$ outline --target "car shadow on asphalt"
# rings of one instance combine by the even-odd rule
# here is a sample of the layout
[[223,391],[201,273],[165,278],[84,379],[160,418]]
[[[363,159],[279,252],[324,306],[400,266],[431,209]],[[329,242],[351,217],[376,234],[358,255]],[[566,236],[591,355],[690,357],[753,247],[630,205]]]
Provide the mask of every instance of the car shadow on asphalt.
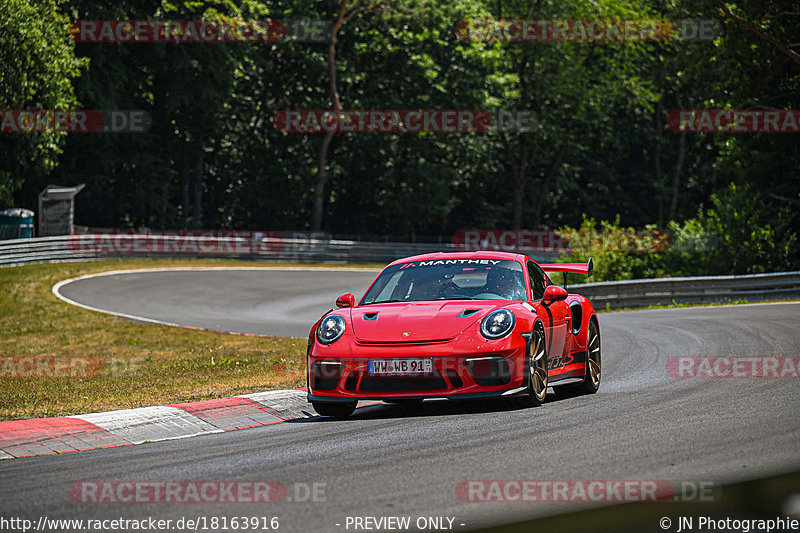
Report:
[[[427,417],[504,412],[532,409],[521,405],[512,399],[499,399],[493,398],[484,400],[427,400],[418,405],[410,406],[381,403],[360,407],[351,415],[344,419],[321,416],[292,420],[288,423],[320,423],[341,422],[349,420],[381,420],[407,418]],[[545,405],[561,401],[550,392],[545,399]]]

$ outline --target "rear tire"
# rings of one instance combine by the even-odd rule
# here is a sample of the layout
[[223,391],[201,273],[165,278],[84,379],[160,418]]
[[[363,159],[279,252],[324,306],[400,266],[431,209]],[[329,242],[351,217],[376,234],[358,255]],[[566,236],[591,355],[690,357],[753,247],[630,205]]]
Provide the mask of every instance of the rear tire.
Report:
[[587,394],[593,394],[597,392],[600,386],[601,372],[601,342],[599,328],[595,320],[590,320],[587,335],[587,358],[586,373],[583,382],[571,385],[567,385],[559,387],[554,387],[554,392],[558,398],[567,398]]
[[537,407],[542,405],[545,399],[548,383],[548,362],[544,332],[541,324],[537,324],[532,332],[527,355],[527,364],[529,371],[528,387],[525,396],[521,398],[519,403],[524,407]]
[[341,419],[346,418],[352,414],[356,408],[358,402],[348,403],[318,402],[312,402],[312,406],[317,413],[322,416],[326,416]]

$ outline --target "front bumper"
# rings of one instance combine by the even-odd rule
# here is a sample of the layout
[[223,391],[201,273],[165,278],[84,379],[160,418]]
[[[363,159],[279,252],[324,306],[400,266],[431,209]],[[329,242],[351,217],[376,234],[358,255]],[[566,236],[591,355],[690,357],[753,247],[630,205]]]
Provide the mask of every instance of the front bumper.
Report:
[[360,401],[402,399],[437,399],[460,400],[469,400],[499,398],[511,398],[527,394],[527,387],[523,386],[514,389],[444,395],[408,395],[400,397],[392,396],[360,397],[356,398],[348,397],[320,395],[308,393],[307,397],[309,402],[319,402],[348,403],[355,400]]
[[[350,402],[357,400],[417,399],[434,398],[465,399],[510,396],[524,392],[527,385],[525,363],[528,338],[519,334],[513,334],[506,338],[492,341],[481,338],[464,339],[441,343],[394,345],[365,345],[354,342],[344,342],[340,346],[315,344],[308,356],[308,401]],[[432,359],[432,372],[409,375],[378,375],[369,373],[369,361],[380,359]]]

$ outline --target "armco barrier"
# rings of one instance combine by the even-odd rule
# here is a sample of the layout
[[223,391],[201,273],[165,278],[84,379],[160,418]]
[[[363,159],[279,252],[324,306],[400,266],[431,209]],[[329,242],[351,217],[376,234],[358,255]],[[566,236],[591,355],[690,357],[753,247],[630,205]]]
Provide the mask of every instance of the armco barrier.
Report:
[[[124,234],[122,246],[81,241],[82,235],[62,236],[0,241],[0,266],[12,266],[40,262],[58,262],[129,258],[231,258],[261,261],[303,262],[307,263],[384,264],[399,258],[424,253],[457,250],[451,243],[417,243],[373,242],[327,239],[287,239],[271,237],[248,238],[196,236],[192,246],[182,248],[179,243],[193,242],[180,235]],[[570,286],[570,291],[589,296],[597,310],[639,307],[654,305],[715,303],[741,300],[754,301],[800,298],[800,271],[794,272],[749,275],[671,278],[576,284]],[[547,262],[557,261],[557,254],[535,254],[534,259]]]
[[[94,234],[86,234],[0,241],[0,266],[12,266],[36,262],[83,261],[126,258],[229,258],[262,261],[355,264],[384,264],[400,258],[423,253],[457,251],[452,243],[425,243],[371,242],[330,239],[298,238],[287,239],[256,232],[241,232],[243,236],[139,234],[98,234],[96,240],[92,240]],[[534,255],[537,260],[555,260],[558,254],[544,254]]]
[[570,292],[581,294],[589,298],[597,310],[623,308],[646,307],[653,305],[722,303],[743,300],[750,302],[800,298],[800,271],[793,272],[743,275],[664,278],[659,279],[618,281],[578,284],[569,287]]

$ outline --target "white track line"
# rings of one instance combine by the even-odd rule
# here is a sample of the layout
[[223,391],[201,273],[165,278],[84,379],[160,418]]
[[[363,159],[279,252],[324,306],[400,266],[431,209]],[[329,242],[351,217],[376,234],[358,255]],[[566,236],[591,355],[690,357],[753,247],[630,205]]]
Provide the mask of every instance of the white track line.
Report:
[[[93,307],[76,301],[60,293],[61,288],[73,282],[92,278],[134,273],[168,272],[177,271],[192,271],[196,272],[213,271],[320,271],[318,270],[349,272],[378,272],[378,269],[364,268],[302,267],[243,267],[186,267],[164,268],[153,268],[118,270],[85,275],[61,281],[53,285],[52,292],[57,298],[69,304],[85,309],[140,322],[176,327],[209,331],[219,331],[210,329],[165,321]],[[243,335],[268,336],[268,335],[229,331],[228,333]]]
[[[211,329],[186,325],[97,308],[73,300],[61,294],[59,289],[70,283],[86,279],[131,273],[152,272],[191,271],[199,272],[208,271],[262,271],[266,270],[279,271],[315,271],[366,272],[370,271],[377,272],[377,269],[369,268],[304,267],[276,267],[270,266],[258,267],[237,266],[233,267],[193,267],[153,268],[118,270],[85,275],[57,282],[52,288],[53,294],[59,299],[69,304],[89,310],[141,322],[191,329],[220,332]],[[696,306],[672,307],[649,309],[632,309],[624,311],[612,311],[610,313],[672,310],[677,311],[694,308],[729,307],[721,305],[700,305]],[[731,304],[730,307],[769,305],[783,305],[800,304],[800,301],[766,302],[756,302],[744,304]],[[268,335],[229,331],[228,333],[241,335],[270,336]]]

